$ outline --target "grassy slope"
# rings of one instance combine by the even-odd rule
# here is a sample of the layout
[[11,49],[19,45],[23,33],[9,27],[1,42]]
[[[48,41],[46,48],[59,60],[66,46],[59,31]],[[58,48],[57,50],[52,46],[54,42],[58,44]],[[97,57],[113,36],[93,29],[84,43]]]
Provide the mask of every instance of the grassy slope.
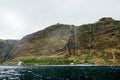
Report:
[[3,63],[2,65],[17,65],[18,62],[21,61],[23,62],[23,65],[68,65],[72,63],[77,64],[84,64],[88,63],[86,64],[100,65],[104,66],[108,65],[112,65],[116,66],[120,65],[120,62],[116,61],[118,60],[114,61],[113,61],[109,59],[109,60],[102,55],[104,54],[102,54],[99,56],[98,57],[93,55],[89,56],[91,55],[85,54],[87,55],[77,56],[73,56],[66,58],[61,58],[55,55],[47,56],[34,56],[22,57],[16,58],[12,60],[8,60],[8,61]]

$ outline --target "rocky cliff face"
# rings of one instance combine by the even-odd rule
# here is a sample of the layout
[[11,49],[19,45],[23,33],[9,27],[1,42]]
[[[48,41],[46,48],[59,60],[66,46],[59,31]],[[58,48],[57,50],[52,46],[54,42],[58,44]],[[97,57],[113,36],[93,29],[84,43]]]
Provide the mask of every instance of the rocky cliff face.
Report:
[[76,54],[80,55],[83,54],[87,53],[91,53],[95,55],[97,54],[98,56],[100,53],[100,51],[104,50],[104,53],[105,51],[107,57],[109,58],[113,58],[113,55],[112,54],[116,53],[115,57],[116,56],[119,60],[120,58],[120,21],[116,21],[111,18],[101,18],[100,20],[93,24],[89,24],[76,27]]
[[25,55],[24,56],[38,55],[38,56],[42,55],[46,55],[57,54],[59,52],[65,50],[63,49],[67,42],[68,42],[69,38],[70,31],[72,34],[71,30],[73,30],[74,26],[70,25],[56,24],[57,25],[53,25],[41,31],[39,31],[35,33],[25,36],[23,39],[18,42],[14,48],[11,53],[12,55],[12,57],[17,57]]
[[2,62],[8,59],[10,55],[11,54],[9,54],[14,46],[17,42],[17,40],[0,40],[0,62]]
[[[32,56],[37,55],[35,56],[48,55],[56,55],[64,57],[75,56],[80,56],[85,54],[96,55],[96,56],[101,54],[99,53],[102,51],[104,51],[106,56],[109,58],[114,58],[120,59],[120,21],[113,20],[112,18],[101,18],[100,20],[95,23],[78,26],[68,25],[60,24],[56,24],[49,27],[43,30],[26,36],[17,43],[14,47],[15,48],[10,48],[6,50],[6,45],[10,45],[8,43],[4,42],[0,43],[3,46],[0,46],[2,52],[6,52],[1,54],[1,58],[0,59],[4,59],[6,53],[10,52],[10,58],[12,58],[24,56]],[[11,47],[13,47],[14,44],[13,43]],[[10,50],[12,51],[9,51]]]

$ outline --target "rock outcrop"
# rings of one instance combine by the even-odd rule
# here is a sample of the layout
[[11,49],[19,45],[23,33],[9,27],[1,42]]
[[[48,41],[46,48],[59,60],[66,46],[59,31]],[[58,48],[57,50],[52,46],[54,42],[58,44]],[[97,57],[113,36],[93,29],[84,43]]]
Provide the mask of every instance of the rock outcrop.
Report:
[[0,62],[2,62],[6,60],[10,57],[10,54],[9,54],[14,46],[17,42],[17,40],[0,40]]

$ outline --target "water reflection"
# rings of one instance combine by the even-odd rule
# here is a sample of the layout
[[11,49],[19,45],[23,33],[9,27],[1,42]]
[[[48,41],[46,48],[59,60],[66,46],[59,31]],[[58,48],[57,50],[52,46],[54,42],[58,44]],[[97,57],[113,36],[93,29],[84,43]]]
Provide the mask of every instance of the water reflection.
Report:
[[21,67],[23,66],[1,66],[0,69],[0,80],[120,80],[120,67],[110,67],[106,66],[102,67],[94,66],[93,67],[89,66],[28,66],[30,67],[25,66]]

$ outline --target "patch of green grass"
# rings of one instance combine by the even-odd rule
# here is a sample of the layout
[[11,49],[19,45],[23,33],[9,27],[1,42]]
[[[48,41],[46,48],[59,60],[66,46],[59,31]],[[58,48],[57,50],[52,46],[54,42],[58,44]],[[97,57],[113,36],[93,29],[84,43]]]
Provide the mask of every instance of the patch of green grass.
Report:
[[62,59],[58,58],[42,58],[38,60],[33,59],[35,60],[23,60],[23,63],[26,65],[38,64],[39,65],[54,65],[52,64],[57,65],[62,64],[60,65],[65,64],[69,64],[73,61],[70,60],[61,58]]
[[101,49],[100,56],[101,57],[104,59],[106,59],[105,53],[103,49],[102,51]]
[[108,64],[112,64],[111,63],[107,58],[105,54],[104,50],[101,50],[100,55],[100,57],[104,59]]
[[102,50],[100,54],[100,56],[92,55],[91,56],[88,54],[86,54],[78,56],[71,56],[67,58],[62,58],[58,56],[53,55],[51,56],[28,56],[24,57],[26,56],[22,57],[19,57],[12,60],[9,60],[3,63],[2,65],[17,65],[19,61],[22,61],[23,63],[23,65],[68,65],[72,63],[75,64],[84,64],[88,63],[86,64],[102,65],[119,65],[119,64],[114,62],[114,63],[109,61],[106,57],[105,54],[104,50]]
[[86,63],[90,63],[91,56],[90,55],[86,55],[84,58],[84,62]]
[[24,64],[25,65],[36,65],[34,64],[41,65],[60,65],[69,64],[73,62],[73,60],[71,60],[63,58],[56,57],[46,56],[37,56],[39,57],[28,58],[30,57],[26,58],[24,57],[12,60],[18,62],[18,61],[22,61]]
[[120,32],[120,25],[116,25],[114,26],[112,27]]

